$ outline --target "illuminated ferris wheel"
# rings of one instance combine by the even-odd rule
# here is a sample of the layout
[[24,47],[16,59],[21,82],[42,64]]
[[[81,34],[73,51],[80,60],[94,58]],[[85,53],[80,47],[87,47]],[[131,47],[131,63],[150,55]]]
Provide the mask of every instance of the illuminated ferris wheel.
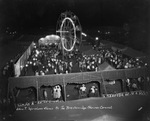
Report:
[[69,11],[65,11],[67,12],[62,13],[59,18],[57,22],[57,26],[56,29],[57,35],[58,33],[61,39],[62,50],[65,51],[70,52],[75,48],[79,48],[81,44],[82,38],[82,30],[78,17],[71,12]]

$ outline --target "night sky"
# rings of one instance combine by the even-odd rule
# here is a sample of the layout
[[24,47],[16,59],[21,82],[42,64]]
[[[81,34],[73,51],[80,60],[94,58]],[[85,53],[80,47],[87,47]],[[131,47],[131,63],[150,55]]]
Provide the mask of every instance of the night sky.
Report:
[[19,26],[30,27],[47,26],[52,25],[56,25],[56,22],[58,18],[61,13],[67,10],[70,10],[77,15],[82,25],[89,26],[91,25],[96,26],[98,25],[103,26],[122,26],[125,22],[132,23],[141,23],[148,24],[149,18],[149,10],[150,4],[149,0],[0,0],[0,21],[1,25],[7,25],[21,27]]
[[105,26],[112,26],[123,27],[124,23],[128,23],[130,30],[130,40],[131,38],[133,45],[138,48],[136,49],[145,48],[149,48],[150,30],[149,31],[150,25],[150,0],[0,0],[0,26],[1,28],[5,28],[8,26],[20,30],[20,28],[28,30],[34,29],[42,27],[42,28],[47,27],[53,27],[55,30],[56,24],[60,14],[65,11],[68,10],[72,11],[75,15],[77,15],[79,19],[83,29],[86,28],[91,28]]

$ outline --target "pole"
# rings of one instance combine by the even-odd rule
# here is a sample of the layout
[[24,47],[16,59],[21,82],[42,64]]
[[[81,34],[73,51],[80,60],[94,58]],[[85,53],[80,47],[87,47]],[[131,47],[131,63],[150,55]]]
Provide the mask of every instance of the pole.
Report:
[[8,85],[7,94],[7,100],[9,99],[9,95],[10,91],[9,93],[10,89],[9,91],[10,85],[9,87],[9,83],[8,81]]
[[125,79],[122,79],[122,92],[125,92]]
[[102,80],[102,84],[104,88],[105,93],[107,96],[107,92],[106,87],[104,83],[104,79],[102,73],[101,74]]
[[64,74],[63,76],[63,81],[64,93],[64,100],[66,103],[66,83],[65,85]]
[[39,93],[38,92],[39,90],[38,85],[38,81],[36,81],[37,93],[37,103],[38,101],[38,97]]

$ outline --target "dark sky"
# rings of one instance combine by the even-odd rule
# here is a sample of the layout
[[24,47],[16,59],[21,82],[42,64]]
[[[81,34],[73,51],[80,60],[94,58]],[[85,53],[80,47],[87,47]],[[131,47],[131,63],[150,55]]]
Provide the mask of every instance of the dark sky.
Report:
[[7,25],[19,27],[23,26],[24,27],[29,27],[50,26],[56,26],[56,23],[58,18],[61,13],[67,10],[71,11],[77,15],[79,19],[81,24],[84,26],[98,26],[96,25],[104,26],[122,26],[124,22],[135,23],[141,23],[148,24],[149,22],[149,14],[150,14],[149,10],[150,4],[149,0],[0,0],[0,22],[1,26]]

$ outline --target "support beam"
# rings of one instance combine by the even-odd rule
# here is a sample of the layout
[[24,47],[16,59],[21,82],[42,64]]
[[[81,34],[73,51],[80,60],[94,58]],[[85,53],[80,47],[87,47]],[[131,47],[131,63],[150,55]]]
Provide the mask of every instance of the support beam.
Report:
[[126,91],[125,87],[126,89],[126,84],[124,79],[123,78],[121,82],[122,84],[122,92],[125,92]]
[[39,99],[38,95],[39,97],[39,92],[38,81],[36,81],[37,94],[37,103]]
[[104,83],[104,79],[102,73],[101,74],[102,79],[102,83],[105,93],[106,96],[107,94],[107,92],[106,87]]
[[63,76],[63,84],[64,96],[64,100],[66,103],[66,86],[65,81]]

